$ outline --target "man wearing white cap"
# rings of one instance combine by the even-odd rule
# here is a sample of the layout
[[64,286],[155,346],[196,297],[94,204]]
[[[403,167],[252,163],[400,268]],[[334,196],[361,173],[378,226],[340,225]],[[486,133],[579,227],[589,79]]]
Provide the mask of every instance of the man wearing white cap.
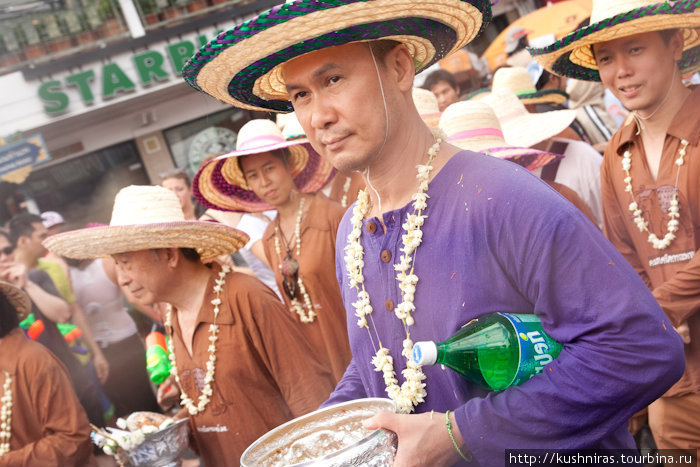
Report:
[[[522,167],[446,144],[423,123],[411,98],[414,73],[471,41],[490,14],[490,2],[446,0],[431,2],[369,0],[360,2],[292,2],[280,5],[213,39],[183,68],[187,82],[226,102],[248,108],[287,111],[293,108],[313,147],[339,170],[362,170],[368,186],[340,223],[336,253],[336,271],[346,307],[352,362],[327,404],[365,397],[392,397],[401,414],[382,412],[364,423],[367,428],[385,427],[398,434],[398,446],[394,466],[463,466],[472,460],[489,467],[505,465],[507,448],[603,448],[635,446],[626,428],[627,419],[645,403],[668,388],[682,372],[681,343],[648,290],[615,249],[583,215]],[[443,341],[470,320],[489,312],[537,313],[549,335],[565,345],[561,355],[526,384],[490,394],[450,371],[414,365],[410,357],[413,340]]]
[[143,303],[166,303],[165,324],[169,337],[169,356],[172,364],[171,377],[181,392],[182,404],[189,414],[194,447],[208,466],[235,465],[246,447],[267,431],[291,419],[313,410],[326,398],[332,387],[333,380],[328,370],[319,365],[308,345],[277,296],[257,279],[246,274],[231,272],[227,266],[202,262],[237,251],[249,239],[243,232],[218,223],[185,220],[177,196],[166,188],[154,186],[130,186],[117,193],[110,225],[63,233],[46,239],[46,246],[57,254],[78,259],[111,256],[116,260],[119,284]]

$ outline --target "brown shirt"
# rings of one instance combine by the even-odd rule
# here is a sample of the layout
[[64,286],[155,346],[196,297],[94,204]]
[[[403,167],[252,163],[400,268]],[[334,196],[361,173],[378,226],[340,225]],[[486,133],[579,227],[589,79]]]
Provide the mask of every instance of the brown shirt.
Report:
[[[290,312],[306,337],[314,348],[314,352],[324,364],[331,369],[336,382],[340,381],[351,359],[347,330],[346,315],[339,286],[337,281],[335,265],[335,250],[337,229],[345,211],[339,204],[328,199],[322,193],[311,196],[308,212],[303,216],[300,228],[301,236],[301,256],[297,259],[295,247],[291,249],[291,256],[297,260],[299,265],[299,274],[317,314],[313,323],[302,323],[292,307],[290,299],[284,292],[282,275],[279,266],[282,260],[276,252],[274,235],[278,222],[272,222],[267,228],[263,237],[263,242],[267,258],[275,274],[275,279]],[[304,299],[297,286],[296,296],[300,303],[304,304]],[[282,240],[280,239],[282,254],[286,256]]]
[[359,172],[338,172],[331,183],[331,189],[329,197],[332,200],[340,203],[343,208],[346,209],[354,203],[357,198],[359,191],[365,188],[365,182]]
[[[212,467],[237,465],[244,450],[258,438],[280,424],[317,409],[327,398],[333,388],[333,380],[329,372],[316,360],[310,347],[276,295],[256,278],[242,273],[230,273],[226,276],[217,323],[219,330],[216,346],[216,363],[211,399],[204,411],[190,418],[191,431],[198,451],[205,464]],[[193,354],[191,358],[184,345],[176,313],[172,315],[174,336],[173,343],[177,366],[184,391],[196,404],[203,388],[209,354],[209,325],[214,322],[212,301],[215,297],[213,289],[221,267],[214,265],[195,327],[192,344]]]
[[12,412],[10,452],[0,457],[0,467],[28,466],[65,467],[71,466],[82,467],[96,465],[92,452],[88,419],[76,396],[65,368],[57,358],[41,345],[27,338],[22,330],[18,328],[0,339],[0,394],[4,395],[5,372],[11,373]]
[[[652,179],[646,160],[645,151],[634,120],[629,121],[613,136],[606,152],[601,170],[604,226],[605,234],[644,279],[675,327],[686,320],[690,330],[691,342],[685,346],[686,372],[680,381],[670,389],[667,396],[700,391],[700,268],[700,255],[696,254],[700,244],[700,122],[700,88],[693,91],[672,121],[664,143],[657,179]],[[622,160],[625,149],[631,152],[631,176],[634,195],[651,232],[661,239],[667,232],[668,212],[678,173],[678,198],[680,209],[680,225],[672,244],[664,250],[657,250],[647,241],[648,233],[639,231],[628,208],[633,199],[625,190]],[[680,168],[675,164],[682,138],[689,142],[683,164]]]

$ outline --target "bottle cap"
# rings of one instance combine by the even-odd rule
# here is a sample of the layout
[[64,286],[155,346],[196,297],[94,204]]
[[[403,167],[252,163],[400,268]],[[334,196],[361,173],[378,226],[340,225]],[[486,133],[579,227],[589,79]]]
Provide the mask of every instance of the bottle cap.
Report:
[[422,342],[416,342],[413,347],[412,357],[415,364],[422,365],[434,365],[437,360],[437,347],[435,343],[431,341],[424,341]]

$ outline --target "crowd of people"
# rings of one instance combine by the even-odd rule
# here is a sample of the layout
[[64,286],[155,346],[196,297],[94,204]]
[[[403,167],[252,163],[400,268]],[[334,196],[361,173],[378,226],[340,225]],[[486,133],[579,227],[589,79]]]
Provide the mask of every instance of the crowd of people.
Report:
[[[693,0],[672,2],[594,0],[590,23],[542,49],[528,48],[525,31],[512,27],[506,47],[510,59],[493,73],[489,89],[468,89],[446,70],[430,72],[420,89],[414,86],[416,73],[471,42],[491,15],[489,2],[450,0],[416,9],[410,0],[395,0],[393,9],[376,2],[288,2],[250,20],[210,41],[184,68],[184,78],[191,86],[231,105],[267,112],[294,112],[283,118],[250,120],[238,132],[235,152],[205,157],[193,181],[180,169],[162,174],[159,186],[127,186],[116,195],[110,223],[62,232],[65,221],[58,213],[17,214],[0,234],[0,466],[95,466],[89,433],[135,411],[168,412],[189,420],[191,448],[206,467],[239,465],[242,452],[259,437],[283,423],[323,407],[366,397],[391,398],[397,412],[382,411],[364,422],[367,429],[386,428],[398,436],[394,466],[506,465],[505,449],[635,449],[651,442],[661,449],[700,450],[700,254],[700,183],[700,117],[694,109],[700,95],[688,80],[698,69],[700,14]],[[421,367],[410,358],[414,341],[443,341],[473,319],[495,312],[535,314],[563,350],[542,372],[522,385],[492,393],[439,366]],[[126,304],[167,335],[171,375],[156,388],[148,378],[144,340]],[[621,122],[607,112],[606,93],[630,113]],[[60,326],[70,321],[83,332],[80,341],[71,341]]]

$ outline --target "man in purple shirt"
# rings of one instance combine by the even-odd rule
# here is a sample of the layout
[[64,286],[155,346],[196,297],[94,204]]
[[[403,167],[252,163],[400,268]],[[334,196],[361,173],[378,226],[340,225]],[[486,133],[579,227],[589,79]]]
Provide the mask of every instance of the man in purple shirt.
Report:
[[[413,105],[411,91],[415,70],[427,66],[423,51],[435,59],[466,44],[490,13],[488,2],[447,0],[442,3],[368,0],[318,4],[298,1],[277,7],[214,39],[184,67],[187,81],[224,101],[254,109],[294,110],[313,147],[341,171],[361,171],[369,189],[346,214],[338,231],[336,269],[346,308],[353,361],[326,405],[363,397],[392,397],[404,414],[381,413],[366,422],[368,428],[384,427],[398,433],[399,445],[394,466],[461,466],[461,456],[485,467],[505,465],[505,449],[552,448],[635,448],[626,426],[631,415],[664,392],[683,372],[682,342],[640,278],[593,225],[549,187],[517,165],[455,148],[430,132]],[[412,340],[445,340],[471,319],[492,312],[536,313],[548,333],[565,347],[558,358],[525,384],[492,394],[467,382],[450,370],[434,367],[419,369],[407,362]],[[286,38],[263,48],[264,37]],[[417,27],[403,24],[406,14]]]

